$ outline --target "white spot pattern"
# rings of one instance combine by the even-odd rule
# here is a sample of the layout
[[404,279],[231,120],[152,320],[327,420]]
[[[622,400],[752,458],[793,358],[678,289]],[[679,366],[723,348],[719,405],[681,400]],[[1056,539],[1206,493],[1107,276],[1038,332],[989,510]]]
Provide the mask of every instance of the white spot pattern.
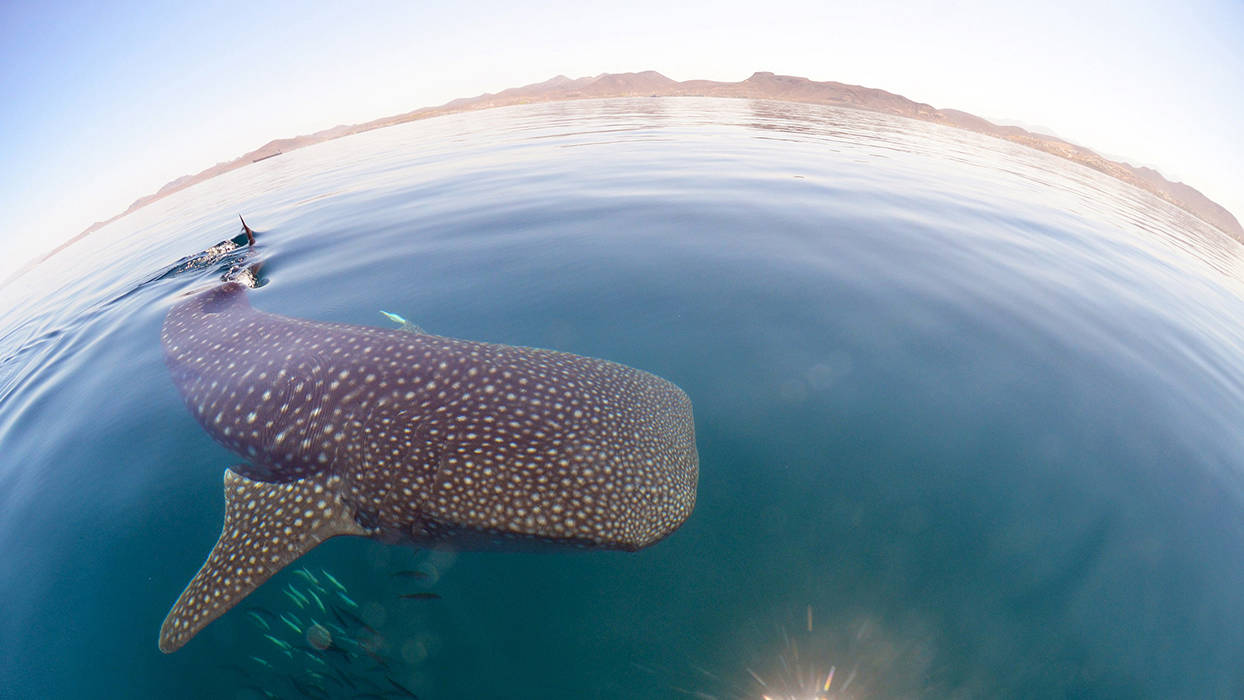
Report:
[[175,651],[211,621],[227,610],[287,564],[329,537],[342,534],[371,534],[353,522],[346,507],[337,499],[319,499],[315,507],[299,512],[288,507],[290,503],[313,500],[313,494],[336,491],[340,480],[334,476],[316,476],[288,483],[269,483],[250,480],[230,470],[225,473],[226,516],[221,536],[204,564],[174,605],[162,626],[159,646],[164,653]]
[[276,482],[332,476],[332,493],[344,511],[382,540],[502,546],[515,539],[634,550],[661,539],[683,523],[694,507],[698,468],[690,400],[677,386],[651,374],[611,362],[547,350],[481,343],[392,330],[304,321],[252,310],[243,285],[228,283],[184,301],[169,312],[162,330],[166,361],[190,411],[218,442],[253,459],[255,471]]

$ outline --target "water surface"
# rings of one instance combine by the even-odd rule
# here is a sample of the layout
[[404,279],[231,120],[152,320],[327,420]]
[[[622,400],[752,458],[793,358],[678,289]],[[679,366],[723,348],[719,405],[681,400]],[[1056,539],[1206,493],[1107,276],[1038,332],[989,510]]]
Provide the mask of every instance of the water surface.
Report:
[[[377,633],[376,647],[397,679],[426,698],[759,698],[793,684],[819,686],[831,666],[848,697],[1226,697],[1244,695],[1244,430],[1240,245],[1180,210],[1102,174],[1013,144],[919,122],[847,110],[770,102],[663,97],[536,105],[449,116],[356,135],[266,160],[183,191],[103,228],[0,292],[0,695],[7,697],[298,697],[298,685],[250,658],[284,662],[243,610],[251,603],[279,613],[296,609],[282,589],[303,583],[288,569],[171,657],[156,650],[159,622],[220,533],[222,469],[239,460],[210,440],[184,409],[161,361],[159,323],[179,294],[212,283],[218,267],[166,274],[177,260],[237,234],[237,212],[259,231],[268,283],[250,297],[261,310],[320,320],[384,326],[383,308],[440,335],[572,351],[646,368],[679,384],[694,400],[702,468],[697,509],[669,540],[637,553],[427,553],[341,537],[298,562],[338,577]],[[422,586],[440,600],[399,601],[414,586],[391,573],[414,568],[434,573]],[[320,683],[332,698],[372,691]]]

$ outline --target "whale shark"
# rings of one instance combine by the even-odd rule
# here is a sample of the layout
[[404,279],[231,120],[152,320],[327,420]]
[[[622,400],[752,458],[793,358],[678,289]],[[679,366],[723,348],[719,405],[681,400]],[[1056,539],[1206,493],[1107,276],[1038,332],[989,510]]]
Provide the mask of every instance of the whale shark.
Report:
[[473,550],[573,547],[637,550],[667,537],[689,517],[695,505],[699,466],[690,399],[674,384],[653,374],[616,363],[557,351],[462,340],[404,329],[387,329],[296,319],[253,309],[246,285],[230,280],[181,299],[167,313],[161,332],[165,363],[190,412],[211,437],[247,461],[224,471],[225,519],[218,541],[163,621],[158,648],[171,654],[289,563],[327,539],[344,534],[421,547],[454,547]]

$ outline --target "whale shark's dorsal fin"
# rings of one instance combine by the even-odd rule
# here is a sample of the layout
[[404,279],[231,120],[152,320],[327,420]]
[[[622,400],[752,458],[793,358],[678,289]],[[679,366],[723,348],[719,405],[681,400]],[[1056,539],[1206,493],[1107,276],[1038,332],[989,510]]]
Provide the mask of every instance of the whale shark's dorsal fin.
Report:
[[182,593],[163,623],[159,641],[160,650],[167,653],[177,650],[199,631],[285,566],[323,541],[337,535],[367,535],[371,533],[355,523],[352,514],[337,496],[339,477],[319,473],[293,482],[273,483],[252,480],[228,469],[224,478],[226,512],[223,530],[207,560]]

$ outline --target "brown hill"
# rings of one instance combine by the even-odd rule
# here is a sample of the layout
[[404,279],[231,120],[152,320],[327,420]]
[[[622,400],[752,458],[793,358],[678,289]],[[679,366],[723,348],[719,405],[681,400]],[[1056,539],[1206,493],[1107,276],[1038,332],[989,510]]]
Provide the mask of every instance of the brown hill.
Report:
[[704,80],[675,81],[655,71],[609,74],[573,79],[560,75],[543,82],[467,98],[459,98],[438,107],[426,107],[356,125],[340,125],[307,135],[275,140],[230,161],[219,163],[198,173],[177,178],[154,193],[137,200],[121,214],[95,224],[5,280],[5,284],[95,230],[165,196],[234,169],[302,147],[374,129],[452,113],[529,103],[628,96],[694,96],[763,99],[837,106],[884,113],[943,124],[1022,144],[1087,166],[1149,192],[1199,218],[1244,243],[1244,229],[1230,212],[1189,185],[1169,181],[1156,171],[1108,159],[1084,147],[1047,135],[1034,133],[1015,126],[1000,126],[971,114],[951,109],[938,109],[883,90],[833,82],[817,82],[806,78],[759,72],[740,82],[720,82]]

